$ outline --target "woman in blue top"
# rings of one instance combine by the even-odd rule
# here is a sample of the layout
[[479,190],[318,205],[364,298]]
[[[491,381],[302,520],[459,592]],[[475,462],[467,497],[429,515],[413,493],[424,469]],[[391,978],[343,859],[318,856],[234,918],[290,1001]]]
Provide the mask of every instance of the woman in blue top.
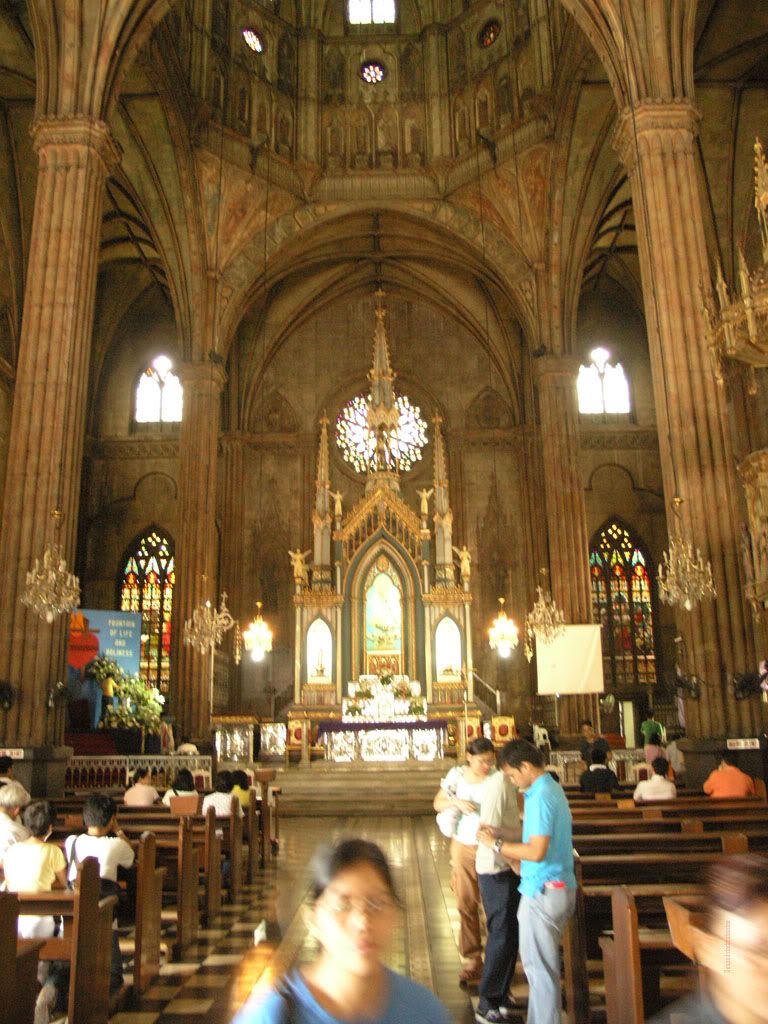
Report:
[[397,918],[398,901],[386,857],[375,844],[359,839],[349,839],[319,849],[314,857],[306,923],[322,949],[317,959],[302,969],[292,971],[275,989],[261,993],[257,987],[238,1015],[234,1024],[336,1024],[340,1022],[365,1022],[369,1024],[405,1024],[412,1021],[421,1024],[448,1024],[448,1013],[429,990],[387,969],[381,961],[394,935]]

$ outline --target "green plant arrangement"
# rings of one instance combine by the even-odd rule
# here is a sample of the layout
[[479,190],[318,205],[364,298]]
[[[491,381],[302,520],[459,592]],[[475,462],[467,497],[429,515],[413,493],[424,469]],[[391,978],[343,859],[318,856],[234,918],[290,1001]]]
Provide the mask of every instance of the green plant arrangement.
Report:
[[389,686],[392,684],[394,677],[392,673],[384,672],[379,674],[378,678],[381,685],[385,686]]
[[361,716],[362,714],[362,710],[361,706],[357,703],[350,700],[345,704],[345,714],[352,717]]
[[410,688],[408,684],[404,682],[398,682],[393,688],[393,696],[397,699],[408,699],[411,695]]
[[117,663],[106,658],[98,657],[87,670],[102,684],[112,679],[114,693],[117,703],[106,707],[101,724],[101,728],[115,728],[142,729],[146,735],[156,735],[161,733],[161,716],[165,698],[156,688],[148,687],[138,675],[128,676]]
[[412,698],[409,704],[408,713],[412,715],[425,715],[425,709],[424,700],[421,696],[417,698]]
[[372,699],[373,695],[373,691],[367,687],[360,686],[357,690],[355,694],[355,699],[358,701],[363,701]]

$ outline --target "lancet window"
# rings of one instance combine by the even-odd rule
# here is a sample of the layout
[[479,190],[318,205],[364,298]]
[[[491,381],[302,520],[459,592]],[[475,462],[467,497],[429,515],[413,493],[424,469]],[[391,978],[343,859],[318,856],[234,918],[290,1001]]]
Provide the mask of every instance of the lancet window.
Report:
[[183,389],[179,378],[173,371],[173,363],[168,356],[161,354],[153,359],[140,376],[135,393],[135,405],[134,418],[136,423],[176,423],[181,421],[183,405]]
[[590,354],[590,363],[579,368],[577,383],[579,413],[590,415],[617,414],[627,414],[631,410],[629,387],[629,383],[622,365],[618,362],[611,364],[609,351],[604,348],[596,348]]
[[170,673],[170,653],[173,591],[175,579],[174,541],[167,535],[152,527],[137,540],[125,555],[118,584],[120,609],[124,611],[139,612],[142,616],[140,674],[147,684],[167,693]]
[[639,541],[618,520],[611,520],[601,529],[593,540],[590,555],[593,619],[601,625],[605,680],[613,683],[613,689],[623,690],[642,684],[654,684],[657,678],[652,587],[647,558]]
[[348,0],[348,20],[351,25],[382,24],[393,24],[396,19],[396,0]]

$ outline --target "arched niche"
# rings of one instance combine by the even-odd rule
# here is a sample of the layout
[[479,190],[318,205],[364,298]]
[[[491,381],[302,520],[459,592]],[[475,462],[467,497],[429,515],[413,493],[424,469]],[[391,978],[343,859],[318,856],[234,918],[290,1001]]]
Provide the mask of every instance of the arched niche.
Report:
[[306,636],[306,660],[307,682],[312,683],[327,684],[333,682],[333,638],[331,630],[328,624],[322,617],[318,617],[309,626]]
[[461,674],[463,658],[462,635],[459,627],[455,620],[449,615],[445,615],[436,625],[434,637],[435,675],[438,682],[455,682],[461,679]]

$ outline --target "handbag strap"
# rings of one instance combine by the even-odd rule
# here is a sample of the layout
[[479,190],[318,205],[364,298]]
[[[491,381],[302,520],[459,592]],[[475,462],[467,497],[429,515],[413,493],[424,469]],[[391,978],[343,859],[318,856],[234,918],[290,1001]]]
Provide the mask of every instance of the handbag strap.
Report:
[[283,978],[278,983],[276,987],[276,991],[283,1003],[283,1009],[284,1013],[281,1024],[296,1024],[295,1016],[296,1000],[295,995],[287,980]]

